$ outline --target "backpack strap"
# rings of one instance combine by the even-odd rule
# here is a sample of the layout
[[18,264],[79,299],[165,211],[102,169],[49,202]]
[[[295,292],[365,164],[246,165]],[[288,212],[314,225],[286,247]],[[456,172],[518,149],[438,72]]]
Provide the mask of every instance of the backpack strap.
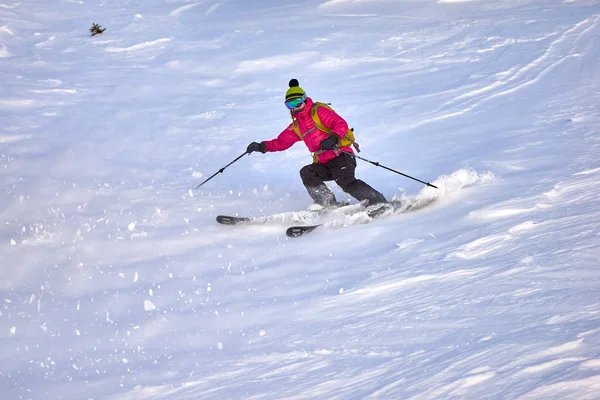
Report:
[[318,109],[321,105],[321,103],[315,103],[311,109],[311,118],[312,118],[315,125],[317,127],[321,130],[329,134],[333,133],[332,132],[332,129],[328,128],[329,127],[324,126],[318,115]]
[[302,139],[309,134],[317,129],[317,126],[313,127],[309,129],[303,133],[300,132],[297,121],[294,121],[292,127],[292,128],[297,135]]

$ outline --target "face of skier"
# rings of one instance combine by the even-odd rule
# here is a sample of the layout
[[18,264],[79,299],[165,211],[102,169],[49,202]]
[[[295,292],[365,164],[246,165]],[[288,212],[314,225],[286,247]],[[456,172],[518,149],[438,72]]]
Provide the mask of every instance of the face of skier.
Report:
[[298,114],[300,112],[305,108],[306,104],[304,101],[301,105],[292,109],[291,108],[291,113],[294,115]]
[[306,104],[306,95],[301,96],[303,97],[292,99],[294,100],[286,101],[285,103],[286,107],[291,111],[292,115],[296,115],[298,113],[303,110]]

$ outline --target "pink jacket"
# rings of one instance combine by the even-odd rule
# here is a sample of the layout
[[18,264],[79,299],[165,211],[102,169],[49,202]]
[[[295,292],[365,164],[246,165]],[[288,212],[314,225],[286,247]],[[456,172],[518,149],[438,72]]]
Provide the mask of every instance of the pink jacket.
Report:
[[[310,152],[316,152],[321,150],[319,143],[330,135],[317,128],[309,133],[302,139],[297,135],[290,124],[287,128],[280,133],[277,138],[265,142],[267,152],[275,152],[285,150],[289,148],[295,143],[303,140]],[[319,107],[317,113],[323,125],[333,130],[332,133],[340,137],[344,137],[348,130],[348,124],[343,118],[333,111],[323,107]],[[295,116],[301,133],[304,133],[315,126],[310,111],[314,103],[311,98],[307,98],[305,108]],[[336,158],[339,153],[332,150],[327,150],[318,155],[319,162],[324,164]],[[343,147],[339,150],[353,153],[351,147]]]

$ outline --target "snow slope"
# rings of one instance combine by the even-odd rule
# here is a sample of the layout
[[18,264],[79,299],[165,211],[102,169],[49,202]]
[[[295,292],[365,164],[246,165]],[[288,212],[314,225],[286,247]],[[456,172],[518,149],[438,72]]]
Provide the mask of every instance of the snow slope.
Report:
[[[0,146],[2,191],[0,214],[0,395],[1,399],[481,399],[600,399],[600,210],[600,133],[600,1],[396,1],[374,0],[242,1],[50,2],[0,2]],[[198,190],[192,189],[245,151],[248,142],[274,138],[290,121],[282,102],[289,78],[296,78],[313,99],[328,102],[355,127],[364,157],[439,186],[438,191],[362,161],[356,174],[391,198],[439,198],[429,208],[364,225],[342,216],[342,227],[291,240],[284,235],[288,222],[249,226],[220,226],[214,221],[217,214],[260,216],[304,210],[310,203],[297,171],[311,159],[302,143],[285,152],[245,156]],[[101,36],[88,36],[92,22],[107,28]],[[339,200],[348,197],[335,188]]]

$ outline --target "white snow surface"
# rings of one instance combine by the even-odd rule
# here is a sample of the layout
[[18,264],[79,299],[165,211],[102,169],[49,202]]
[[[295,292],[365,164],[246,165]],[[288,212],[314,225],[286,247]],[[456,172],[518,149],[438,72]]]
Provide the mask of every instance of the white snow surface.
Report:
[[[600,1],[452,0],[158,1],[7,1],[0,4],[0,201],[0,399],[600,399]],[[214,221],[219,213],[248,216],[293,215],[301,224],[310,202],[297,171],[312,160],[302,142],[285,152],[244,156],[199,189],[192,189],[245,151],[248,142],[272,139],[291,121],[282,99],[290,78],[296,78],[313,99],[330,103],[355,129],[363,157],[438,186],[437,190],[360,160],[356,174],[390,198],[437,199],[426,208],[370,223],[344,215],[329,228],[301,238],[286,238],[284,231],[295,219],[245,226],[223,226]],[[90,36],[92,22],[107,29],[102,35]],[[339,200],[349,197],[332,185]]]

